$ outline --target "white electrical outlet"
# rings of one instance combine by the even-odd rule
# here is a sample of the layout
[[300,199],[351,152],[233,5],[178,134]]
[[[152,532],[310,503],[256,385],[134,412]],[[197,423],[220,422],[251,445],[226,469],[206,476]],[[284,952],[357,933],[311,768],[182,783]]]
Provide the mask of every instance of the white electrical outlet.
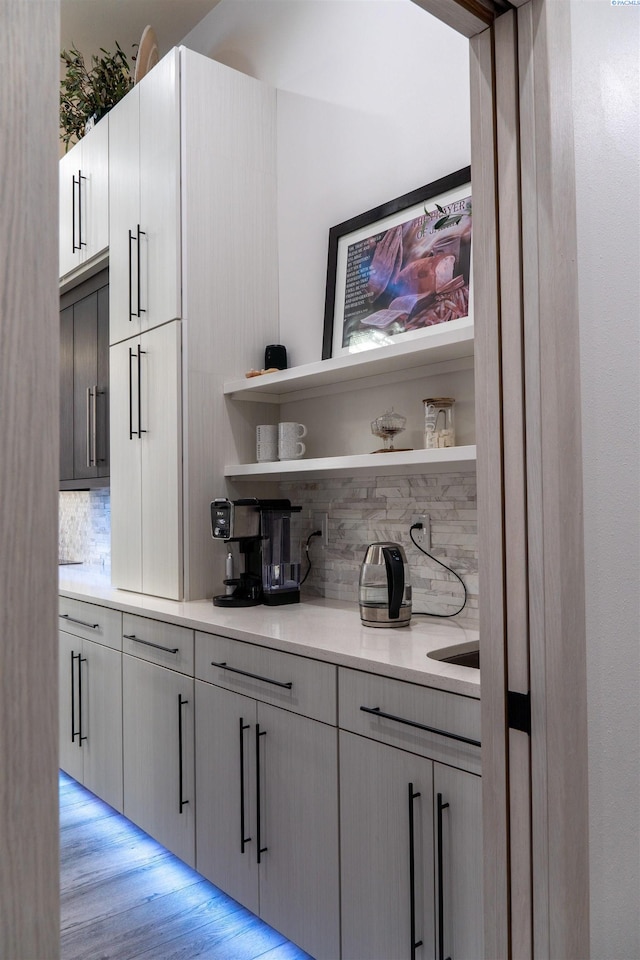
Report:
[[424,514],[412,516],[412,524],[417,523],[422,523],[422,528],[413,531],[413,536],[418,544],[425,550],[431,550],[431,540],[430,517],[431,516]]
[[328,514],[325,512],[315,512],[313,515],[314,530],[321,530],[321,536],[315,539],[320,540],[320,543],[323,548],[328,545]]

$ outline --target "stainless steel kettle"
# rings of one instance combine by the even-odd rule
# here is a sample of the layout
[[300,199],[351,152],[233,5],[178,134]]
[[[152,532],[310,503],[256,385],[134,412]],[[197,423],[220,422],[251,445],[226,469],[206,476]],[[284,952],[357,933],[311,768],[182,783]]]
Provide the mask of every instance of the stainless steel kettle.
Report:
[[411,617],[411,589],[405,552],[399,544],[391,542],[378,542],[370,544],[367,548],[361,568],[359,587],[359,603],[361,620],[364,625],[376,627],[397,627],[409,625]]

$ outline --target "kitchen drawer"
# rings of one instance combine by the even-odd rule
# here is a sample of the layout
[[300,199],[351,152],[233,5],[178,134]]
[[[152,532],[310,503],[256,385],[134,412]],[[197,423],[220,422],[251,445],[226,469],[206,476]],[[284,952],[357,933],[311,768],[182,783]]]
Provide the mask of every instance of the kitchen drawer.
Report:
[[59,596],[59,625],[61,629],[68,633],[89,639],[118,650],[122,650],[122,615],[120,611],[90,603]]
[[196,677],[227,689],[332,725],[337,725],[336,666],[329,664],[220,636],[196,632]]
[[123,613],[123,651],[136,657],[174,670],[190,676],[194,674],[194,637],[191,629],[160,621],[125,613]]
[[[346,668],[338,668],[339,727],[361,735],[475,773],[480,773],[480,700],[429,688],[414,684]],[[368,712],[376,709],[379,714]]]

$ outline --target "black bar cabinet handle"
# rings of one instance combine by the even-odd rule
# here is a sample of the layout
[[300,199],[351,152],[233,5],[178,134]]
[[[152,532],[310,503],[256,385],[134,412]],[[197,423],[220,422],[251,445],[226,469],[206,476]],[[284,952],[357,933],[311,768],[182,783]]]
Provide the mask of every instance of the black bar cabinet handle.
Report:
[[146,233],[140,229],[139,223],[137,226],[137,301],[137,315],[139,318],[143,312],[144,314],[147,310],[141,307],[141,262],[140,239],[141,236],[146,236]]
[[78,624],[87,627],[91,629],[98,629],[100,625],[97,623],[93,624],[74,618],[67,614],[61,614],[60,617],[69,621],[70,622]]
[[132,365],[132,361],[135,355],[130,346],[129,349],[129,429],[129,439],[133,439],[134,435],[138,436],[137,431],[133,431],[133,386]]
[[77,249],[80,250],[87,244],[82,238],[82,191],[81,182],[86,179],[79,169],[78,174],[78,245]]
[[87,659],[78,654],[78,702],[79,724],[78,730],[79,746],[82,747],[82,742],[88,739],[87,736],[82,734],[82,663],[86,663]]
[[76,201],[75,196],[76,182],[75,173],[72,176],[72,253],[74,253],[81,248],[75,244],[76,236],[75,230],[76,222]]
[[266,736],[266,731],[261,731],[259,724],[256,724],[256,738],[255,742],[256,748],[256,821],[257,863],[261,864],[261,854],[269,848],[261,846],[261,789],[260,766],[260,737]]
[[[443,802],[441,793],[437,793],[437,871],[438,905],[438,960],[445,960],[444,951],[444,889],[443,866],[443,811],[449,807],[449,803]],[[451,960],[451,958],[446,958],[446,960]]]
[[86,464],[87,468],[93,467],[91,441],[91,409],[92,387],[90,386],[86,388]]
[[373,708],[365,706],[359,706],[361,711],[419,729],[461,742],[480,747],[481,745],[480,741],[472,739],[435,728],[413,721],[384,712],[378,707]]
[[[72,743],[75,743],[75,739],[78,733],[75,729],[75,684],[74,663],[76,656],[72,649],[71,654],[71,739]],[[76,658],[80,659],[80,654],[78,654]]]
[[245,844],[251,841],[251,837],[245,837],[245,815],[244,792],[245,788],[244,775],[244,731],[250,728],[250,724],[244,724],[244,717],[239,717],[239,740],[240,748],[239,752],[240,760],[240,825],[241,847],[241,853],[244,854],[245,850]]
[[211,662],[212,667],[213,666],[219,667],[227,671],[231,672],[277,686],[283,688],[292,689],[293,683],[279,681],[229,666],[226,662]]
[[130,322],[135,315],[133,310],[132,293],[132,252],[131,247],[134,237],[130,229],[128,232],[128,282],[129,304],[129,320]]
[[91,466],[98,467],[97,429],[97,398],[99,393],[97,384],[92,387],[92,432],[91,436],[92,444],[92,461]]
[[176,654],[179,652],[179,648],[170,648],[150,641],[141,639],[134,635],[123,635],[123,637],[137,643],[143,644],[172,654]]
[[411,781],[408,785],[409,842],[409,880],[410,902],[410,952],[411,960],[415,960],[417,948],[423,945],[423,940],[416,941],[416,915],[415,892],[415,860],[414,837],[414,800],[421,796],[421,792],[414,792],[414,785]]
[[138,437],[141,438],[143,433],[147,433],[147,430],[142,428],[141,424],[142,420],[142,415],[141,411],[142,407],[142,396],[141,385],[142,381],[141,370],[141,356],[146,355],[146,351],[141,350],[140,346],[138,343],[137,352],[138,386]]
[[188,700],[182,698],[180,693],[178,696],[178,729],[179,751],[179,813],[182,814],[184,806],[190,801],[183,798],[183,732],[182,709],[184,705],[188,704]]

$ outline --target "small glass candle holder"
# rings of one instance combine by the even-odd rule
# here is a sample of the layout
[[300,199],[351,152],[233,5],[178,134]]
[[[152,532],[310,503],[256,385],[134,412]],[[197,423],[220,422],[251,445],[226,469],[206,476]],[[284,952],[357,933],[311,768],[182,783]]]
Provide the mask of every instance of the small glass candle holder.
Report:
[[441,448],[455,446],[455,421],[454,412],[455,400],[451,398],[429,398],[423,400],[425,421],[424,432],[426,449]]

